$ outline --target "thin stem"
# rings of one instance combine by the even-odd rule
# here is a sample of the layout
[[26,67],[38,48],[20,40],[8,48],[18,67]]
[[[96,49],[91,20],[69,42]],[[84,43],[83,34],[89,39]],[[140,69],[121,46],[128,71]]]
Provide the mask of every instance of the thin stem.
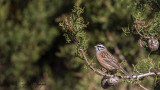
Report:
[[137,28],[137,26],[141,27],[139,24],[135,23],[137,25],[134,25],[135,28],[137,33],[143,38],[147,39],[151,38],[150,37],[142,35]]
[[149,90],[143,86],[144,85],[138,84],[142,89],[147,90]]

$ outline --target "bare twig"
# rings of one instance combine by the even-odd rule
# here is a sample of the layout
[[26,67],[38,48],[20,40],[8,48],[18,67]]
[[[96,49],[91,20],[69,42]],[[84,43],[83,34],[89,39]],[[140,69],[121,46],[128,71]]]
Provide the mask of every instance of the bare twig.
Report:
[[[149,26],[144,26],[145,22],[144,24],[144,21],[137,21],[133,24],[135,24],[134,27],[136,30],[136,31],[142,38],[149,39],[150,37],[142,35],[137,28],[139,27],[140,27],[144,28],[142,27],[147,27]],[[137,26],[138,26],[138,27],[137,27]]]
[[136,32],[143,38],[147,39],[151,38],[150,37],[142,35],[139,31],[135,25]]
[[138,84],[142,89],[147,90],[149,89],[146,88],[142,85],[138,83]]
[[144,90],[148,90],[148,89],[144,87],[144,86],[139,83],[139,81],[136,81],[136,84],[141,88]]
[[137,69],[133,63],[132,65],[138,74],[141,74]]

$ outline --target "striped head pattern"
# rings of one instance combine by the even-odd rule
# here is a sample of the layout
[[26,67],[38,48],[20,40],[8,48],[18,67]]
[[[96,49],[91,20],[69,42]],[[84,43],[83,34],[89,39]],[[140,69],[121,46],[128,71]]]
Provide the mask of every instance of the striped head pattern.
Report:
[[96,53],[100,51],[105,50],[107,48],[102,44],[96,44],[98,45],[94,46],[96,50]]

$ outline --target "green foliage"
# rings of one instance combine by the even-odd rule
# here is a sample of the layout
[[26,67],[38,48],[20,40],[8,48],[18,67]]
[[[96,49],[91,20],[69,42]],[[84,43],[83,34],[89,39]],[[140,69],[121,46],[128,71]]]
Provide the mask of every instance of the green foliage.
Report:
[[[129,28],[123,28],[124,33],[127,35],[127,34],[131,34],[134,35],[139,33],[137,32],[141,33],[144,36],[151,37],[158,39],[159,39],[160,25],[159,20],[160,16],[159,14],[160,12],[157,10],[160,10],[160,8],[158,2],[160,1],[154,0],[146,1],[142,0],[138,0],[132,4],[128,7],[131,11],[132,16],[133,20],[133,21],[130,26]],[[148,60],[149,59],[145,59],[143,60],[138,61],[138,64],[136,65],[139,71],[140,70],[142,72],[147,72],[150,68],[149,69],[150,65],[150,64]],[[142,37],[142,36],[138,36],[144,40],[142,41],[144,45],[142,45],[147,47],[148,41],[147,39]],[[155,58],[153,57],[151,58],[150,59]],[[136,31],[137,28],[138,32]],[[152,61],[155,62],[155,60]],[[139,44],[141,44],[140,42]]]
[[134,70],[136,73],[138,70],[139,74],[141,73],[145,73],[150,72],[150,70],[154,68],[155,64],[154,64],[152,59],[150,58],[146,58],[148,59],[143,59],[139,61],[138,62],[135,67]]
[[[87,53],[87,57],[93,59],[92,62],[94,67],[99,68],[98,64],[95,59],[95,51],[93,46],[99,43],[103,43],[112,54],[118,59],[118,56],[115,52],[115,46],[119,47],[121,53],[125,58],[131,67],[133,63],[136,68],[140,73],[144,73],[148,71],[153,68],[158,71],[160,70],[159,55],[159,51],[151,53],[150,57],[147,59],[149,53],[143,48],[138,47],[136,30],[135,29],[135,22],[140,21],[145,22],[142,28],[137,26],[139,31],[142,35],[149,36],[153,36],[157,39],[160,39],[159,32],[159,19],[160,15],[159,10],[159,0],[135,0],[137,1],[129,0],[0,0],[0,68],[1,72],[0,85],[9,83],[7,89],[12,90],[25,90],[38,89],[31,86],[34,82],[41,80],[47,84],[41,88],[55,90],[76,90],[74,89],[86,90],[101,89],[100,83],[101,77],[97,75],[91,70],[85,68],[85,62],[79,58],[74,56],[80,56],[79,52],[79,48],[83,48]],[[153,80],[151,79],[145,78],[143,85],[151,87]],[[124,82],[115,87],[110,88],[110,90],[118,88],[124,90]],[[22,89],[22,82],[30,83],[30,85]],[[158,87],[159,83],[158,78],[155,87],[159,88]],[[67,41],[66,42],[62,35],[63,33]],[[147,39],[142,40],[147,44]],[[125,69],[126,64],[122,65]],[[63,30],[61,30],[59,26],[60,25]],[[84,22],[86,21],[90,23],[90,24]],[[84,7],[83,10],[80,6]],[[59,24],[58,26],[58,22],[62,22]],[[133,88],[136,89],[135,85]],[[76,6],[73,4],[76,3]],[[124,28],[122,31],[122,27]]]
[[[87,34],[91,38],[89,42],[89,43],[93,44],[101,42],[105,43],[107,47],[113,48],[117,44],[120,48],[121,46],[122,53],[124,56],[128,56],[126,60],[132,60],[132,61],[128,63],[134,63],[136,64],[134,68],[136,73],[140,74],[141,73],[145,73],[150,72],[151,69],[155,68],[154,60],[151,58],[144,59],[136,61],[134,59],[138,56],[137,52],[142,52],[137,46],[137,42],[136,37],[134,40],[132,36],[136,36],[135,33],[137,33],[135,29],[136,28],[142,35],[150,37],[152,36],[155,38],[159,39],[159,15],[157,11],[152,12],[152,10],[153,4],[149,4],[154,2],[144,1],[136,1],[132,4],[129,3],[132,1],[126,0],[118,1],[119,3],[115,1],[107,1],[103,0],[101,1],[87,3],[88,1],[83,1],[80,3],[85,3],[87,4],[84,4],[85,8],[85,13],[87,13],[87,17],[86,19],[90,20],[93,24],[90,26],[93,28],[91,32]],[[65,31],[65,35],[67,42],[78,42],[76,34],[74,34],[76,30],[73,29],[72,22],[73,17],[72,19],[68,19],[64,21],[60,25]],[[118,26],[115,26],[117,21],[124,20],[124,16],[126,20],[132,19],[132,22],[128,22],[127,24],[123,24]],[[120,33],[117,33],[119,29],[120,32],[122,28],[124,34]],[[130,15],[127,16],[127,12],[131,13],[132,18],[129,17]],[[148,53],[143,52],[147,55],[140,55],[140,56],[145,57],[147,56]],[[130,35],[128,34],[133,34],[127,38],[123,35]],[[147,44],[147,40],[143,39],[145,44],[146,46]],[[123,10],[123,9],[125,7],[129,8],[127,10]],[[123,5],[124,3],[130,5],[128,6]],[[123,13],[119,15],[120,12],[124,12]],[[76,12],[72,12],[73,15]],[[97,6],[93,5],[97,4]],[[122,6],[124,7],[122,8],[120,8]],[[91,52],[91,56],[93,55]],[[114,26],[116,27],[111,27]]]
[[160,17],[159,12],[156,10],[160,9],[160,7],[157,5],[159,5],[158,2],[160,1],[154,0],[145,1],[141,0],[138,0],[128,7],[129,8],[130,8],[133,19],[133,23],[132,24],[134,27],[134,28],[127,29],[129,30],[127,31],[125,28],[124,31],[127,32],[131,31],[130,32],[132,33],[133,31],[136,32],[135,30],[135,25],[133,25],[138,23],[140,25],[136,25],[138,26],[136,27],[141,34],[145,36],[154,36],[154,37],[159,39],[160,38],[158,33],[160,32],[160,24],[159,26],[160,22],[159,19]]
[[[152,37],[159,40],[160,38],[159,34],[160,30],[160,20],[159,22],[160,14],[160,9],[159,0],[147,0],[149,1],[141,0],[136,0],[134,3],[129,6],[129,7],[131,11],[132,19],[132,23],[130,23],[129,28],[123,28],[123,30],[127,36],[127,34],[133,34],[131,35],[137,36],[136,34],[140,35],[139,36],[139,38],[141,38],[142,43],[139,43],[142,47],[149,48],[148,45],[148,40],[147,38],[143,38],[143,36],[148,37]],[[159,64],[160,62],[158,58],[160,57],[157,55],[156,55],[157,53],[152,52],[150,53],[145,53],[148,54],[148,58],[145,57],[145,59],[138,59],[138,61],[134,69],[136,73],[146,73],[151,71],[154,72],[159,72]],[[156,82],[156,85],[152,85],[155,87],[156,90],[158,86],[159,88],[159,78]],[[159,54],[159,49],[155,52],[158,52]],[[138,34],[139,32],[141,34]]]
[[[49,22],[48,18],[57,13],[56,9],[57,10],[62,2],[60,1],[56,4],[55,5],[56,0],[26,0],[22,1],[18,0],[11,1],[13,0],[1,0],[0,3],[0,56],[0,64],[3,68],[0,74],[2,76],[0,80],[4,82],[3,84],[9,83],[7,87],[13,90],[17,89],[21,90],[22,86],[17,86],[19,82],[23,81],[27,83],[30,82],[34,83],[34,80],[38,82],[41,78],[40,78],[43,73],[41,72],[43,68],[40,64],[40,60],[42,55],[44,55],[47,50],[49,49],[52,44],[52,43],[59,34],[57,27],[58,26],[52,25],[54,24],[50,25]],[[26,89],[32,87],[30,86],[26,86]]]
[[72,42],[76,43],[77,55],[80,56],[79,48],[80,50],[80,48],[84,49],[85,52],[87,48],[87,43],[88,41],[86,33],[84,31],[85,26],[86,28],[86,24],[84,24],[84,20],[83,19],[80,15],[83,13],[83,9],[78,6],[74,6],[74,9],[72,11],[72,15],[68,18],[70,19],[66,18],[61,24],[60,22],[60,25],[64,31],[65,34],[64,35],[66,39],[67,43],[71,43]]

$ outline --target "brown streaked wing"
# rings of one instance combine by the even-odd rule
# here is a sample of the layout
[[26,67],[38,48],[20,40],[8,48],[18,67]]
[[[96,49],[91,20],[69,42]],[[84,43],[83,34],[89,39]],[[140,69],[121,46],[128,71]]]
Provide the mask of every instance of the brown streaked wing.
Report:
[[120,68],[119,64],[117,64],[108,60],[104,58],[103,61],[104,59],[105,63],[109,64],[109,65],[114,67],[116,69],[120,69]]
[[107,63],[107,60],[104,60],[102,57],[103,61],[102,59],[100,62],[102,66],[103,67],[108,70],[112,70],[117,68],[112,64]]
[[[119,69],[121,67],[118,61],[111,53],[106,50],[104,51],[103,52],[104,56],[105,55],[104,59],[108,59],[110,62],[116,64],[116,67],[117,65]],[[113,62],[111,62],[111,61],[112,61]]]

